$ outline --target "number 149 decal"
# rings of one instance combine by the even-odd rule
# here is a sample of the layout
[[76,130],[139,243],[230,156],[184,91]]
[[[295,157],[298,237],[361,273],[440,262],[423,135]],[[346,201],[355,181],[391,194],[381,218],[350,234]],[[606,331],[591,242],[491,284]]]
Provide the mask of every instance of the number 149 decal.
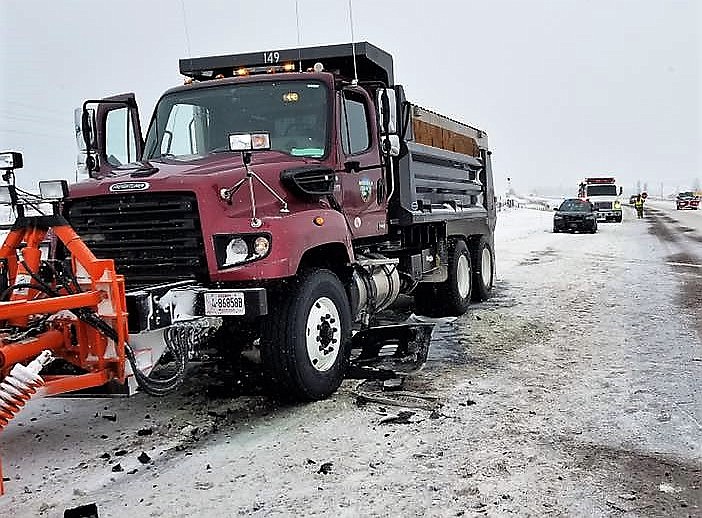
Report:
[[265,52],[263,53],[263,57],[264,63],[278,63],[280,59],[280,55],[278,51],[272,51],[270,52]]

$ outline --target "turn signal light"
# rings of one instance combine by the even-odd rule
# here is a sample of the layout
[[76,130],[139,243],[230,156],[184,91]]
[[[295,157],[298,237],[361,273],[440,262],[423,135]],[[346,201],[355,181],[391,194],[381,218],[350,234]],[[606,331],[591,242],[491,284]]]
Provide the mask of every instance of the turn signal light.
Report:
[[322,216],[316,216],[313,221],[315,225],[320,226],[322,226],[323,225],[325,220],[324,219]]

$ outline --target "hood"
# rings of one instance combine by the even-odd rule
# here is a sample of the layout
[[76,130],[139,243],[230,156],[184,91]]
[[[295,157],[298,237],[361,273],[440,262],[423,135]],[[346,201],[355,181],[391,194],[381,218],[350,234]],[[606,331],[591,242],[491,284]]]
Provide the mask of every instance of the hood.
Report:
[[[190,190],[207,185],[229,185],[244,177],[246,172],[240,154],[231,152],[226,152],[186,161],[165,158],[126,164],[114,169],[106,176],[97,179],[91,178],[70,186],[70,197],[77,197],[120,192],[149,190]],[[302,157],[295,157],[275,151],[254,153],[249,167],[265,180],[275,182],[279,180],[280,172],[286,169],[311,164],[318,164],[319,160]]]

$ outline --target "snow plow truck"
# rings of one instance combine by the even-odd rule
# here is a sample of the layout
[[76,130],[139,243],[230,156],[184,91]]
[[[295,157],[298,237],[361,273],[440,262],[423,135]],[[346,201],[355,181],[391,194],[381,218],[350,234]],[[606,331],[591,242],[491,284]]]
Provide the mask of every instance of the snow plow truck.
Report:
[[[230,359],[255,348],[272,391],[296,400],[324,399],[338,388],[353,361],[362,365],[384,356],[411,370],[426,360],[431,325],[412,324],[377,326],[376,317],[403,293],[414,297],[417,313],[430,316],[462,315],[472,301],[487,299],[493,287],[495,266],[493,234],[496,215],[490,152],[486,132],[408,102],[403,86],[395,83],[392,56],[367,42],[183,59],[179,64],[186,83],[166,91],[157,103],[144,138],[134,94],[85,101],[76,112],[76,131],[84,180],[69,186],[65,181],[40,182],[41,198],[24,204],[11,180],[22,159],[18,153],[4,153],[0,162],[7,184],[0,191],[0,200],[15,206],[18,216],[0,252],[0,430],[34,393],[49,395],[96,387],[126,394],[139,389],[158,396],[175,389],[186,374],[186,364],[204,350]],[[29,207],[48,202],[50,214],[32,214]],[[172,367],[159,375],[159,363],[166,361]]]

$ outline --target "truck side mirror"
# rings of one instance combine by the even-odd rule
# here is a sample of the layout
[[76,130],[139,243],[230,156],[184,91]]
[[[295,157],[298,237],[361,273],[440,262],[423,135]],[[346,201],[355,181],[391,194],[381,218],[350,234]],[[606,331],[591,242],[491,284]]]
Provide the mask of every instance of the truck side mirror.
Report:
[[92,108],[76,108],[77,113],[80,109],[81,114],[80,121],[80,129],[82,136],[83,142],[94,150],[97,146],[97,137],[95,129],[95,110]]
[[619,195],[621,196],[623,192],[623,187],[620,186],[619,191]]
[[[88,175],[90,171],[95,169],[96,162],[95,151],[97,147],[97,137],[95,129],[95,109],[79,107],[74,110],[75,137],[78,150],[77,161],[77,172]],[[90,149],[90,155],[89,157],[88,148]]]
[[397,134],[397,112],[395,91],[387,88],[380,88],[377,93],[377,102],[380,126],[382,134],[387,135]]

